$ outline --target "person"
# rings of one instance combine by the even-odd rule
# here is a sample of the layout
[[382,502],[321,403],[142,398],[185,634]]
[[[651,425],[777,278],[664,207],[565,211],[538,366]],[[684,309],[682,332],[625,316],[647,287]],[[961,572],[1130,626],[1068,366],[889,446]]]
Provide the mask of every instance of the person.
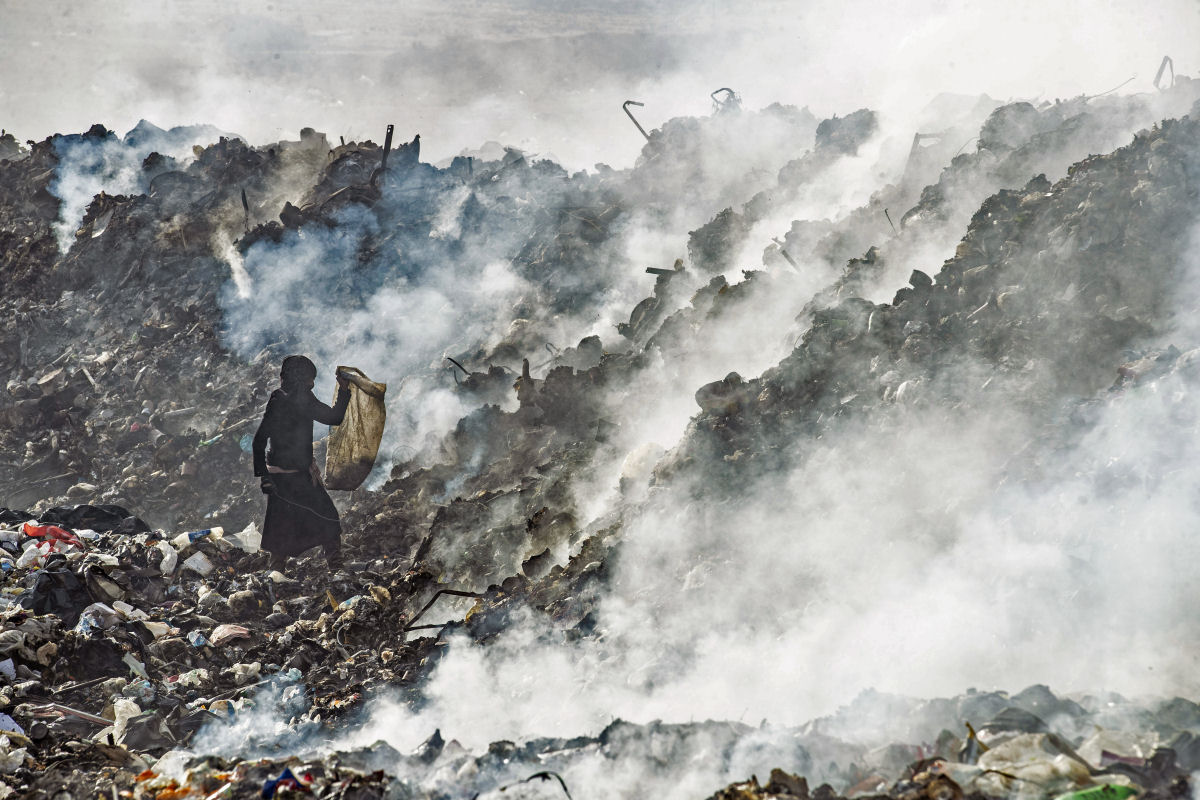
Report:
[[282,361],[281,386],[269,396],[263,418],[253,438],[252,450],[255,476],[260,477],[262,492],[268,496],[261,547],[271,553],[273,569],[282,569],[287,557],[321,545],[332,569],[341,567],[341,526],[339,514],[323,484],[312,450],[314,421],[331,426],[343,423],[350,397],[349,380],[341,375],[337,375],[338,393],[333,406],[326,405],[313,395],[317,369],[311,360],[301,355],[290,355]]

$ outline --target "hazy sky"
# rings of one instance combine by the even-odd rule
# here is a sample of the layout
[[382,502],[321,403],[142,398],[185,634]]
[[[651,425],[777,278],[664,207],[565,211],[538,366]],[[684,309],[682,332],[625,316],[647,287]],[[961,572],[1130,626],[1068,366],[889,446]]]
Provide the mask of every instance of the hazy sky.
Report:
[[493,139],[559,158],[576,168],[602,161],[621,167],[635,158],[642,140],[620,110],[624,99],[642,100],[641,120],[648,129],[675,115],[708,113],[710,91],[730,85],[755,109],[777,100],[808,106],[819,115],[846,113],[866,104],[884,110],[913,107],[944,91],[989,94],[1000,99],[1103,92],[1136,75],[1123,91],[1147,91],[1164,53],[1186,74],[1200,74],[1200,3],[1190,0],[1143,3],[1132,0],[905,0],[686,2],[679,0],[578,3],[531,0],[344,2],[230,0],[0,0],[0,124],[24,139],[81,130],[98,121],[122,133],[143,117],[159,125],[210,123],[258,142],[294,137],[309,124],[336,137],[379,139],[389,121],[403,138],[420,131],[427,156],[436,160]]

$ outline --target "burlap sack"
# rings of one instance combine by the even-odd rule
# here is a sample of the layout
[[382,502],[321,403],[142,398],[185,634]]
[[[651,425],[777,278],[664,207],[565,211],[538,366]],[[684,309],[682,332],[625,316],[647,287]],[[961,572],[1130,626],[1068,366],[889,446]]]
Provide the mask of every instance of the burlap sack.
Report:
[[336,370],[349,376],[351,396],[343,424],[331,428],[327,449],[325,467],[325,484],[327,489],[349,491],[359,487],[373,468],[384,430],[386,415],[384,400],[386,384],[373,382],[356,367],[339,366]]

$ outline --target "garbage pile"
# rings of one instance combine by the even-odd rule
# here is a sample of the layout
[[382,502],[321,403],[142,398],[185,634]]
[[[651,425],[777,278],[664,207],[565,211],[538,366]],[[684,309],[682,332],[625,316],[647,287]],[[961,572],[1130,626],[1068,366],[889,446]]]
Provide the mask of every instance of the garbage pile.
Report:
[[[805,311],[811,323],[796,349],[775,367],[752,381],[733,374],[696,392],[702,414],[693,421],[687,440],[672,457],[677,464],[694,463],[729,479],[718,484],[736,489],[746,479],[749,462],[764,458],[763,469],[775,468],[799,430],[815,431],[844,415],[885,413],[888,406],[925,402],[972,403],[960,386],[963,379],[992,378],[988,390],[1031,408],[1056,409],[1065,397],[1090,396],[1111,384],[1129,349],[1173,327],[1168,301],[1187,261],[1182,247],[1195,220],[1188,198],[1196,191],[1196,120],[1189,116],[1139,133],[1132,143],[1112,153],[1080,161],[1056,185],[1039,175],[1019,189],[1001,191],[984,201],[955,252],[933,277],[917,269],[888,303],[876,303],[837,291],[818,296]],[[862,285],[863,274],[886,269],[887,254],[873,250],[849,264],[843,285]],[[1124,200],[1131,195],[1148,201],[1130,208]]]
[[[332,797],[498,797],[521,791],[520,796],[595,796],[642,791],[679,795],[681,788],[712,798],[996,797],[1125,798],[1180,798],[1189,796],[1189,774],[1197,768],[1196,705],[1178,698],[1148,707],[1117,696],[1057,697],[1044,686],[1031,686],[1019,693],[977,692],[926,701],[867,693],[836,714],[793,729],[711,721],[681,724],[612,722],[595,736],[495,742],[478,754],[436,732],[413,752],[402,753],[382,742],[333,752],[316,759],[307,754],[232,761],[220,756],[196,758],[174,750],[137,775],[132,797],[193,796],[270,797],[283,788]],[[909,738],[873,747],[843,739],[836,734],[860,722],[867,708],[877,725],[906,727]],[[715,780],[729,780],[727,787],[707,795],[699,787]],[[752,773],[731,781],[739,771],[763,769],[763,779]],[[1123,728],[1100,727],[1117,719],[1126,722]],[[680,762],[693,765],[687,772],[674,769]],[[772,760],[789,765],[787,769],[769,766]]]
[[[235,534],[216,528],[172,534],[152,529],[121,507],[85,505],[42,512],[0,511],[0,543],[8,606],[3,616],[3,722],[9,740],[26,746],[5,769],[7,785],[25,792],[54,788],[61,777],[46,770],[55,762],[124,771],[123,789],[166,752],[186,747],[203,727],[237,718],[273,691],[279,707],[292,709],[291,730],[315,729],[358,708],[374,690],[414,684],[436,655],[433,638],[406,643],[405,631],[419,620],[419,609],[405,609],[405,603],[437,593],[432,580],[390,566],[384,557],[371,564],[350,561],[343,572],[324,576],[324,566],[303,560],[285,575],[270,568],[254,524]],[[145,786],[160,791],[161,782]]]
[[[870,109],[818,122],[807,111],[778,107],[746,117],[727,103],[709,120],[675,120],[652,134],[635,168],[575,174],[511,148],[494,161],[464,156],[441,168],[420,161],[420,136],[400,146],[332,142],[309,128],[295,141],[258,148],[225,136],[185,157],[146,154],[129,194],[96,193],[78,221],[65,219],[62,177],[84,150],[103,159],[166,135],[144,124],[121,140],[102,127],[24,147],[0,137],[0,327],[0,571],[0,684],[0,796],[223,797],[463,797],[533,786],[583,796],[661,792],[671,796],[950,799],[972,796],[1184,797],[1200,760],[1200,710],[1185,698],[1147,707],[1118,698],[1059,698],[1043,688],[898,704],[908,725],[865,747],[844,715],[799,727],[619,722],[574,738],[495,743],[481,755],[437,734],[411,755],[385,745],[341,747],[385,699],[418,711],[451,638],[482,648],[534,617],[561,643],[601,638],[624,528],[671,486],[692,486],[692,500],[719,501],[806,457],[806,446],[851,417],[888,429],[912,406],[1018,405],[1038,420],[1194,369],[1200,343],[1160,350],[1143,344],[1173,329],[1172,304],[1200,189],[1200,107],[1189,81],[1160,95],[997,106],[983,121],[975,150],[952,155],[932,185],[928,163],[904,170],[863,205],[832,219],[798,219],[772,243],[756,240],[763,227],[858,159],[881,125]],[[389,398],[402,397],[402,377],[446,392],[466,411],[420,446],[383,453],[386,475],[340,500],[348,562],[337,572],[311,553],[276,571],[260,548],[248,444],[284,353],[321,346],[329,309],[373,315],[374,300],[399,286],[435,287],[449,334],[404,357]],[[488,291],[453,295],[454,263],[507,264],[522,283],[517,301],[497,311]],[[719,156],[747,169],[711,177],[710,218],[672,229],[684,216],[671,203]],[[693,415],[680,442],[640,442],[637,417],[681,397]],[[678,235],[679,258],[664,264],[629,268],[627,250],[650,219]],[[773,331],[761,375],[724,368],[746,354],[729,346],[748,330]],[[737,148],[727,137],[764,127],[766,140],[807,135],[808,152]],[[307,273],[278,283],[279,314],[246,287],[271,286],[273,271],[307,254]],[[401,335],[377,330],[341,337],[337,345],[404,349]],[[597,513],[580,488],[612,477],[612,499]],[[618,305],[620,324],[598,332],[586,327],[605,303]],[[748,245],[763,248],[762,264],[739,264]],[[56,243],[62,226],[75,226],[65,252]],[[678,764],[702,764],[682,783]]]
[[[20,508],[42,501],[109,503],[138,509],[167,526],[205,527],[206,515],[220,514],[227,525],[242,527],[250,520],[249,494],[235,476],[270,384],[260,371],[230,356],[220,343],[216,298],[224,279],[210,242],[223,223],[220,194],[237,193],[236,185],[220,184],[220,191],[192,198],[217,167],[231,180],[247,179],[228,162],[215,167],[201,158],[188,168],[197,176],[167,169],[163,158],[148,158],[141,177],[150,192],[132,197],[101,194],[91,200],[69,252],[59,257],[54,242],[59,203],[52,193],[59,163],[72,148],[115,147],[116,137],[99,125],[80,137],[55,137],[36,144],[20,159],[0,161],[7,201],[0,206],[5,237],[20,232],[22,245],[5,248],[7,279],[23,289],[1,298],[0,361],[6,377],[0,407],[5,422],[0,437],[5,457],[0,466],[7,505]],[[229,141],[212,146],[238,164]],[[145,125],[129,133],[146,135]]]
[[833,747],[839,733],[861,724],[865,715],[907,737],[908,744],[893,742],[870,748],[839,743],[843,749],[835,758],[845,767],[835,782],[811,788],[808,781],[775,769],[763,785],[756,776],[733,783],[712,796],[719,798],[885,796],[896,798],[941,797],[1055,796],[1065,798],[1114,797],[1187,797],[1191,775],[1196,769],[1196,704],[1178,697],[1146,706],[1116,695],[1059,697],[1043,685],[1033,685],[1016,694],[971,691],[957,697],[921,701],[867,692],[833,716],[809,722],[796,736],[813,744],[812,762],[819,762],[820,747]]

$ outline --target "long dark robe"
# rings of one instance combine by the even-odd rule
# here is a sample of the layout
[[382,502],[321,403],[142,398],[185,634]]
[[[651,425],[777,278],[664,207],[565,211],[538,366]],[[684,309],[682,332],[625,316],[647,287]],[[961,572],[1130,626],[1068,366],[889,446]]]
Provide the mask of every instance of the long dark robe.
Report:
[[[254,475],[270,477],[276,488],[269,495],[263,529],[262,547],[277,558],[294,555],[316,546],[325,546],[327,555],[340,549],[340,517],[328,493],[317,477],[312,450],[313,422],[336,426],[342,423],[350,397],[349,388],[342,388],[333,407],[320,402],[309,390],[275,390],[269,398],[263,418],[253,440]],[[285,472],[270,471],[267,467],[274,467]]]

